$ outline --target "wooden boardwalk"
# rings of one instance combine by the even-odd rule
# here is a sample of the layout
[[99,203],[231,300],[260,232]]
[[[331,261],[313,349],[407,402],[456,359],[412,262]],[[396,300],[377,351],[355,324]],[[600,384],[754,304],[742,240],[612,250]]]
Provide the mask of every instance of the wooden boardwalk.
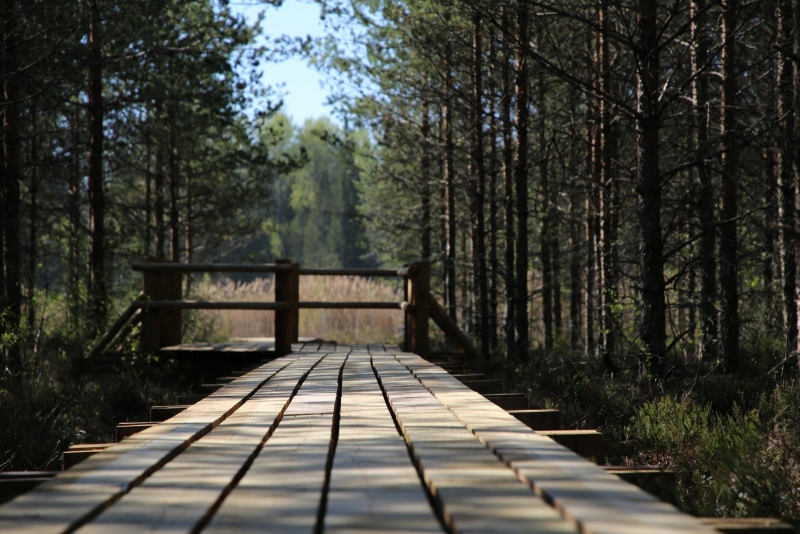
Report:
[[175,416],[127,438],[0,507],[0,532],[27,534],[151,532],[188,533],[453,532],[476,533],[511,532],[640,534],[714,532],[709,527],[535,432],[437,366],[416,355],[381,345],[353,347],[321,342],[296,343],[291,354],[270,361],[237,378]]

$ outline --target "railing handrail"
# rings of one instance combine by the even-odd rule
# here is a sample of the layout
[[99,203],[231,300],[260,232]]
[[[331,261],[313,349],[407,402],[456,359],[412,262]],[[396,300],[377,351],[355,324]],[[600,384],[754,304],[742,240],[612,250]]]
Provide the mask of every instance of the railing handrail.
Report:
[[131,265],[132,271],[152,271],[180,273],[187,272],[230,272],[253,273],[274,273],[278,271],[287,271],[291,269],[291,265],[287,264],[255,264],[195,263],[187,264],[164,262],[136,262]]
[[[259,273],[274,273],[280,271],[287,271],[291,270],[291,265],[283,263],[273,264],[238,264],[216,263],[172,263],[166,262],[136,262],[131,265],[132,271],[147,272],[169,272],[178,273],[201,272]],[[395,269],[361,268],[299,268],[299,275],[322,276],[356,276],[389,277],[409,277],[410,267],[402,267]]]

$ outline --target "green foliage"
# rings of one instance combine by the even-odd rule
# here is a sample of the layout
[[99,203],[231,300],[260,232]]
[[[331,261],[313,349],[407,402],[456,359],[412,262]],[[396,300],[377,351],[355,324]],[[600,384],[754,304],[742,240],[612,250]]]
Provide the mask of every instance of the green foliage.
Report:
[[276,257],[287,257],[311,267],[361,267],[375,264],[366,255],[364,230],[356,207],[359,202],[356,191],[356,183],[359,175],[354,156],[358,148],[358,135],[344,131],[328,119],[308,120],[301,128],[296,128],[285,115],[279,114],[265,124],[261,134],[265,143],[273,142],[278,143],[272,151],[273,157],[285,157],[291,160],[305,162],[302,166],[275,180],[272,190],[274,201],[272,217],[263,227],[270,232],[270,243],[267,248]]
[[698,515],[746,516],[755,517],[780,517],[796,522],[800,519],[800,439],[798,424],[800,417],[796,403],[798,390],[796,384],[778,385],[772,393],[761,397],[756,408],[746,411],[736,406],[731,414],[718,414],[707,405],[698,404],[690,400],[678,401],[671,398],[663,398],[647,403],[639,409],[626,429],[631,449],[636,451],[635,459],[641,462],[658,464],[676,471],[680,488],[680,505],[684,509]]

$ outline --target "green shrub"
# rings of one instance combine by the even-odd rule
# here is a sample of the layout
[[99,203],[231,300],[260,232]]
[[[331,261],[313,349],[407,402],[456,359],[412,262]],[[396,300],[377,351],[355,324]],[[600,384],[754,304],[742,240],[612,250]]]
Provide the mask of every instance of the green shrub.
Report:
[[675,470],[678,483],[678,503],[682,509],[697,515],[767,517],[779,517],[796,522],[800,521],[800,437],[797,432],[800,419],[796,404],[789,399],[797,399],[797,385],[780,385],[770,394],[762,395],[756,402],[756,408],[746,411],[735,404],[730,414],[715,413],[708,404],[703,405],[690,400],[678,401],[668,397],[649,402],[640,408],[625,429],[629,447],[634,450],[636,463],[655,464]]

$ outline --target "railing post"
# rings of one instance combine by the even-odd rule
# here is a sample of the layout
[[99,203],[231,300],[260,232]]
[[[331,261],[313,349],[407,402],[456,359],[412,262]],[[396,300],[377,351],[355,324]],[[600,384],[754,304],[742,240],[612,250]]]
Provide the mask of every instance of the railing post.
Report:
[[288,259],[280,259],[274,262],[278,265],[290,265],[290,270],[277,270],[275,274],[275,302],[288,302],[291,307],[287,310],[275,310],[275,351],[278,356],[289,354],[292,350],[291,346],[295,338],[297,331],[296,321],[299,315],[298,309],[299,265]]
[[[154,351],[166,346],[182,344],[182,310],[148,310],[144,309],[142,314],[141,345],[143,351]],[[156,270],[143,272],[143,300],[182,300],[182,274],[178,272],[165,272]],[[165,263],[164,259],[148,257],[144,262]]]
[[431,267],[429,262],[423,261],[414,264],[409,274],[410,292],[410,311],[407,331],[408,339],[410,343],[406,350],[417,354],[426,359],[429,355],[429,301]]
[[291,289],[290,299],[289,301],[292,307],[291,311],[293,331],[292,336],[292,342],[296,344],[299,340],[299,270],[300,268],[299,263],[292,263],[292,270],[290,271]]
[[[403,347],[405,351],[410,351],[412,346],[411,337],[412,325],[411,308],[404,310],[404,342]],[[409,269],[408,276],[404,277],[403,282],[403,302],[410,302],[410,288],[412,284],[412,275],[414,268],[408,265]]]

